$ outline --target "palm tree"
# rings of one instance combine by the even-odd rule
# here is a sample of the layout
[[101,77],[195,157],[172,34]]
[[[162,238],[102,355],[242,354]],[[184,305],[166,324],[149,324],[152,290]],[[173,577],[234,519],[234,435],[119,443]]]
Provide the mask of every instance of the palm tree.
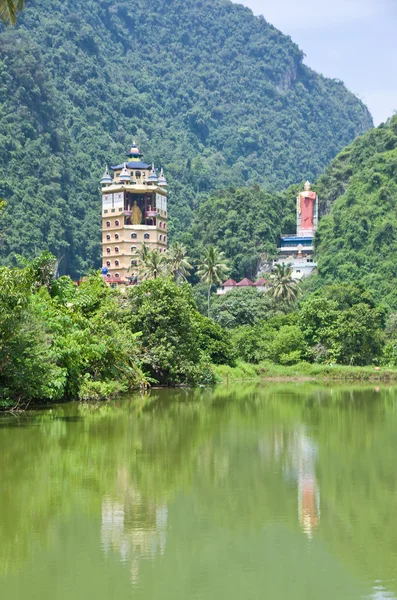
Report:
[[210,299],[211,289],[214,282],[221,283],[223,278],[227,275],[229,268],[225,259],[224,253],[220,251],[212,245],[211,245],[205,252],[198,269],[197,273],[202,281],[208,284],[208,318],[210,315]]
[[270,288],[269,293],[275,300],[284,301],[288,304],[292,304],[297,298],[301,294],[301,290],[297,281],[292,280],[292,269],[290,265],[282,263],[283,264],[277,264],[274,268],[270,278]]
[[189,258],[187,254],[187,250],[185,246],[178,242],[174,242],[170,247],[167,253],[166,259],[172,273],[174,277],[174,281],[178,283],[178,285],[181,280],[185,281],[187,276],[189,275],[189,271],[192,269],[192,265],[189,262]]
[[156,279],[158,275],[162,273],[165,269],[165,255],[161,254],[157,249],[149,250],[145,251],[142,246],[140,261],[139,274],[141,279]]
[[12,25],[16,24],[17,13],[24,8],[24,0],[0,0],[0,20],[11,23]]
[[141,263],[145,264],[150,250],[149,246],[144,242],[143,242],[137,253],[137,257],[140,263]]

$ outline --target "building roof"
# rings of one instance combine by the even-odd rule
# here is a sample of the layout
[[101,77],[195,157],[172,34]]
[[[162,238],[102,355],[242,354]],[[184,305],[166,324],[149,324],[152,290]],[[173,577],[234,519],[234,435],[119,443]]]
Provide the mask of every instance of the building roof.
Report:
[[[150,168],[150,165],[139,161],[133,161],[131,162],[127,162],[126,165],[128,168],[139,169],[146,169]],[[114,170],[122,169],[125,163],[121,163],[123,164],[112,166],[111,165],[111,169]]]
[[124,165],[119,177],[119,181],[122,182],[129,182],[130,180],[130,174],[127,169],[126,164],[125,162]]
[[168,184],[166,179],[164,175],[163,168],[161,168],[160,174],[158,180],[159,185],[163,187],[166,187]]
[[262,286],[266,284],[267,282],[268,281],[264,278],[261,278],[255,282],[254,283],[253,285],[256,286]]
[[110,175],[108,170],[108,166],[106,164],[106,169],[103,175],[101,180],[101,184],[108,184],[112,182],[113,181],[111,176]]
[[315,237],[313,235],[309,235],[307,236],[281,236],[281,240],[284,242],[294,242],[298,243],[308,241],[308,240],[312,241]]
[[142,157],[143,155],[140,151],[135,142],[133,142],[132,146],[128,155],[128,156],[133,157]]
[[230,278],[227,281],[222,284],[223,287],[227,287],[236,286],[237,284],[237,282]]
[[239,287],[243,287],[254,286],[253,282],[248,279],[249,278],[244,278],[244,279],[240,281],[240,282],[236,284]]
[[158,178],[153,162],[150,174],[147,180],[149,182],[156,183],[158,182]]

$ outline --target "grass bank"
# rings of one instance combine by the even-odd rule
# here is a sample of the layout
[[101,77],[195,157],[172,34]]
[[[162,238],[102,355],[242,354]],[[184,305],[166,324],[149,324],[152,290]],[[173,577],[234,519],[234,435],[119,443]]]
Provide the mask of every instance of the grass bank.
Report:
[[378,369],[372,366],[362,367],[352,366],[312,364],[304,362],[289,366],[278,365],[266,362],[255,365],[242,362],[238,362],[236,367],[230,367],[223,365],[214,365],[214,371],[219,381],[223,383],[237,381],[261,380],[278,381],[309,381],[322,380],[345,381],[397,381],[397,369],[382,367]]

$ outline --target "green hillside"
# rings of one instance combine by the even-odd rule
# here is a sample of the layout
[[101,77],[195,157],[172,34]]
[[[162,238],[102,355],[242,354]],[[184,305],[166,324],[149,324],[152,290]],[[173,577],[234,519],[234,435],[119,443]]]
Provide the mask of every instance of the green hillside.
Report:
[[171,233],[185,231],[196,208],[211,190],[257,183],[272,191],[304,178],[316,178],[339,151],[373,124],[366,107],[337,81],[324,79],[302,64],[303,54],[291,40],[245,7],[223,0],[158,0],[154,5],[141,0],[112,2],[108,0],[30,0],[20,18],[16,29],[0,28],[0,193],[9,203],[0,223],[2,235],[0,262],[13,263],[15,253],[32,255],[48,247],[60,260],[60,271],[78,275],[99,264],[99,205],[98,182],[106,162],[120,161],[135,137],[148,160],[165,167],[170,186]]
[[224,252],[231,266],[231,276],[237,280],[247,277],[255,278],[258,270],[274,256],[279,243],[280,233],[285,232],[294,232],[296,228],[296,210],[295,199],[300,185],[291,186],[286,190],[268,192],[257,186],[235,188],[231,187],[214,192],[208,199],[204,200],[195,212],[189,233],[182,233],[179,237],[190,249],[191,256],[197,260],[203,253],[204,248],[212,244]]
[[350,146],[340,153],[317,183],[316,188],[319,194],[322,213],[331,212],[322,218],[316,236],[316,248],[320,274],[319,283],[326,283],[338,281],[361,282],[367,288],[371,288],[379,300],[383,300],[397,310],[397,115],[388,122],[356,139]]

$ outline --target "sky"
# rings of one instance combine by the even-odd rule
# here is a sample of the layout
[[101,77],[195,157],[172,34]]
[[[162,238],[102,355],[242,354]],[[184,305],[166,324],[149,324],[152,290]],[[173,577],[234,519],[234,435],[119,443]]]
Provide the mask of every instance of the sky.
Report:
[[305,64],[326,76],[344,81],[345,85],[367,105],[377,126],[397,112],[397,0],[241,0],[240,4],[250,7],[256,15],[262,14],[267,21],[292,38],[306,55]]

